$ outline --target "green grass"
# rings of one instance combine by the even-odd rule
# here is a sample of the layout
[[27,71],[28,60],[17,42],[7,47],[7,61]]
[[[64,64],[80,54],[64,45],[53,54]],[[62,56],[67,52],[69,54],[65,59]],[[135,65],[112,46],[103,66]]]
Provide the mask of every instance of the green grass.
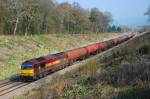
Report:
[[0,76],[0,80],[6,79],[7,78],[20,72],[20,64],[24,61],[32,58],[41,56],[56,52],[63,51],[81,46],[94,42],[103,41],[101,40],[106,40],[109,38],[111,38],[122,34],[114,34],[116,33],[110,34],[106,33],[104,34],[57,34],[43,35],[25,36],[0,36]]

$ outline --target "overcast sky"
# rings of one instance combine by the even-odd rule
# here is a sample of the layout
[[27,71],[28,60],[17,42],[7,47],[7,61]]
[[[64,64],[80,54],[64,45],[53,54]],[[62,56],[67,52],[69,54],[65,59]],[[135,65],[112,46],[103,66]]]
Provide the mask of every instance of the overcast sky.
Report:
[[78,2],[83,8],[88,9],[96,7],[103,11],[108,11],[112,13],[114,21],[115,24],[120,25],[141,25],[148,24],[147,22],[147,18],[148,17],[144,16],[144,14],[147,10],[150,5],[150,0],[55,0],[59,3],[64,2],[74,3],[72,2]]

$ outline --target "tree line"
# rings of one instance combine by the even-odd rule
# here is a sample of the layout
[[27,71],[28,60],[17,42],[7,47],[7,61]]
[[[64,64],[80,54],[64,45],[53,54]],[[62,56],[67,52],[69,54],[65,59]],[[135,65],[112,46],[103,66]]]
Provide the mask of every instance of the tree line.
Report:
[[112,22],[112,16],[110,12],[103,12],[101,11],[97,8],[93,8],[89,10],[84,9],[77,3],[70,4],[66,2],[60,4],[53,0],[0,0],[0,34],[10,34],[17,35],[15,34],[24,35],[38,34],[49,33],[84,33],[93,32],[97,33],[101,32],[105,32],[109,31],[110,27],[110,23]]
[[[140,32],[149,31],[150,31],[150,24],[148,25],[144,25],[142,29],[141,28]],[[145,15],[148,17],[148,22],[150,22],[150,6],[144,14]]]
[[147,11],[144,15],[148,16],[149,19],[148,19],[150,22],[150,6]]

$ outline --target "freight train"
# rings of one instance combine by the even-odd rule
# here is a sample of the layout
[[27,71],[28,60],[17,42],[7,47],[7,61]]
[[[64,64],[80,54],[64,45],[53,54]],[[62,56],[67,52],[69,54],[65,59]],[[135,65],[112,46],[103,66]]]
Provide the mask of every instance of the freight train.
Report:
[[71,65],[75,62],[81,60],[83,60],[91,56],[91,55],[95,55],[112,47],[124,42],[128,40],[134,36],[134,34],[129,34],[131,35],[126,35],[116,38],[106,41],[92,44],[78,48],[71,50],[69,50],[65,52],[60,52],[55,54],[51,54],[46,56],[41,56],[43,57],[36,58],[29,60],[26,61],[22,63],[21,68],[21,75],[20,73],[21,79],[28,80],[36,80],[46,76],[48,74],[64,68]]

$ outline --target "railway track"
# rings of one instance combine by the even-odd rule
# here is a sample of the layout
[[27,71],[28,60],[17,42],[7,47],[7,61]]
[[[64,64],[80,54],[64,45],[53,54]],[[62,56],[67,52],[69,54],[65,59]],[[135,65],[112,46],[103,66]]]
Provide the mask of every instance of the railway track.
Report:
[[1,80],[0,83],[0,87],[8,83],[10,83],[10,80]]
[[20,88],[29,84],[29,83],[22,82],[18,82],[7,80],[2,80],[4,81],[0,81],[0,96],[2,96],[15,90]]

